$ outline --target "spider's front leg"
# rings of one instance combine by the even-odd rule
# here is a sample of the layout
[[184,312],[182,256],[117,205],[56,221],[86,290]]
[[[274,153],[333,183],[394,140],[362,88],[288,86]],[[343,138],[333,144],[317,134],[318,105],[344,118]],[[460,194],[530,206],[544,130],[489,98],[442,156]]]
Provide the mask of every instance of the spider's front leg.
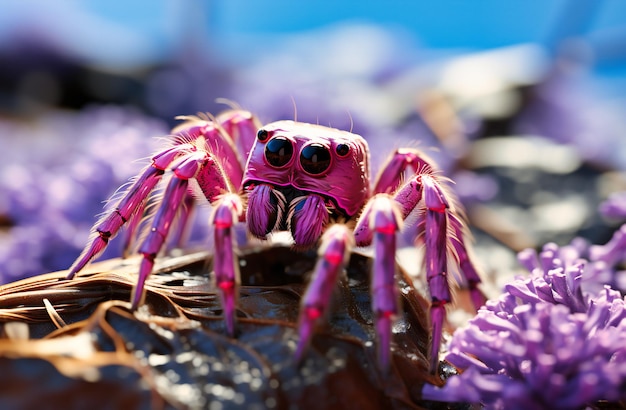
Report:
[[[435,373],[437,369],[439,352],[446,312],[445,306],[452,300],[448,280],[448,253],[454,255],[471,293],[472,300],[476,308],[482,305],[486,299],[478,287],[480,279],[469,257],[465,241],[464,227],[455,205],[451,200],[454,196],[446,190],[432,163],[416,150],[406,149],[397,151],[391,158],[380,174],[375,187],[375,192],[391,192],[403,219],[418,208],[418,227],[423,236],[425,252],[426,277],[429,287],[432,301],[430,311],[432,334],[430,354],[431,372]],[[357,233],[357,243],[367,243],[371,234],[367,229],[361,228]],[[404,185],[400,185],[402,175],[407,168],[413,168],[414,173]],[[423,208],[417,206],[423,201]]]
[[447,207],[453,211],[448,213],[448,220],[452,233],[449,237],[462,275],[460,285],[469,289],[471,299],[476,310],[486,302],[486,298],[479,288],[481,281],[480,277],[471,260],[466,242],[467,233],[463,220],[463,215],[460,206],[454,204],[455,198],[451,193],[447,192],[439,182],[438,171],[433,161],[417,149],[403,148],[395,151],[387,161],[377,178],[375,185],[374,192],[395,194],[396,199],[401,205],[404,220],[412,212],[415,206],[413,194],[405,189],[403,193],[399,188],[407,170],[411,170],[414,175],[424,174],[433,176],[442,193],[443,201],[449,203],[448,198],[453,198],[452,204]]
[[303,354],[309,344],[318,323],[325,318],[332,294],[340,275],[349,259],[350,253],[354,245],[354,236],[347,226],[340,224],[336,224],[329,227],[322,236],[318,253],[319,257],[306,292],[302,299],[298,327],[299,337],[295,355],[297,362],[301,360]]
[[430,355],[431,372],[437,372],[438,355],[445,316],[445,306],[451,299],[447,278],[447,261],[448,243],[447,212],[449,205],[442,190],[431,175],[415,175],[392,196],[388,194],[377,194],[367,203],[355,229],[357,245],[364,246],[374,243],[374,264],[371,275],[372,308],[374,313],[378,338],[378,352],[380,365],[385,369],[391,361],[389,356],[393,323],[399,312],[397,305],[398,297],[395,278],[396,270],[396,234],[401,230],[402,222],[418,205],[423,198],[425,206],[425,212],[423,224],[426,253],[425,258],[427,279],[431,292],[431,304],[430,313],[432,332]]
[[239,265],[234,250],[236,245],[233,233],[233,227],[241,218],[243,214],[243,205],[238,194],[228,193],[218,198],[214,203],[211,218],[211,223],[214,227],[215,243],[215,253],[213,259],[213,267],[215,278],[215,282],[220,293],[227,332],[232,336],[235,332],[236,303],[238,298],[238,287],[240,282]]
[[[137,218],[145,203],[147,198],[162,177],[171,162],[190,146],[179,145],[165,150],[152,158],[152,163],[145,168],[113,209],[99,220],[92,228],[89,242],[81,254],[70,268],[67,279],[71,279],[89,262],[103,252],[110,240],[118,233],[122,226],[130,220]],[[132,222],[133,228],[136,223]]]
[[356,244],[362,246],[374,243],[374,263],[372,268],[371,277],[372,310],[374,314],[375,327],[378,338],[378,357],[379,363],[383,369],[387,369],[390,363],[390,353],[392,333],[392,326],[400,311],[398,305],[398,293],[396,279],[396,234],[402,227],[401,213],[398,205],[388,194],[378,194],[367,203],[355,228]]

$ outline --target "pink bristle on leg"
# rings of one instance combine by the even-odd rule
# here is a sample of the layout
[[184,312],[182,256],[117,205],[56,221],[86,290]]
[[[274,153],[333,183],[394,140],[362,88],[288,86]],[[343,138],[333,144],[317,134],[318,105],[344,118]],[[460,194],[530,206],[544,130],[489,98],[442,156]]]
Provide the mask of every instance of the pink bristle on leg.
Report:
[[467,282],[467,286],[470,292],[470,296],[473,306],[476,310],[485,304],[487,299],[486,297],[479,287],[481,280],[479,275],[474,265],[471,261],[469,256],[469,252],[465,243],[465,235],[462,223],[457,217],[450,216],[449,221],[454,230],[454,236],[450,239],[455,251],[458,261],[459,268],[464,277]]

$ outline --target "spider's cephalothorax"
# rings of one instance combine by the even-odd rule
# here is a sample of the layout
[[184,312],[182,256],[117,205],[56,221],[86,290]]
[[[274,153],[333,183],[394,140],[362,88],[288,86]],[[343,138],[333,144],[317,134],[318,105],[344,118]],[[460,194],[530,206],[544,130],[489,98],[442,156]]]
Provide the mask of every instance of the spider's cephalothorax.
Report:
[[319,260],[302,301],[296,357],[301,358],[317,324],[323,317],[329,305],[333,289],[353,247],[373,245],[374,259],[371,276],[372,305],[378,337],[379,363],[384,367],[388,367],[393,321],[399,315],[395,274],[396,235],[409,213],[417,214],[417,238],[425,247],[425,268],[432,301],[430,312],[432,326],[431,371],[436,372],[446,305],[451,299],[447,276],[448,255],[452,255],[470,289],[475,305],[480,306],[485,299],[477,287],[480,279],[469,259],[464,240],[465,229],[453,196],[431,162],[417,149],[398,149],[392,153],[374,182],[370,184],[369,151],[366,141],[356,134],[322,126],[290,121],[279,121],[261,127],[255,117],[246,111],[232,110],[213,118],[184,117],[187,121],[174,130],[170,145],[152,157],[152,161],[119,198],[112,209],[94,225],[90,242],[69,271],[70,279],[105,248],[109,240],[128,222],[131,238],[142,215],[150,194],[165,174],[168,180],[148,233],[139,245],[139,252],[142,256],[137,284],[132,295],[133,309],[141,303],[146,279],[153,269],[154,261],[168,238],[177,234],[170,232],[175,219],[179,218],[182,229],[187,222],[194,196],[207,199],[212,207],[211,223],[215,235],[213,265],[215,280],[221,296],[227,331],[234,335],[239,279],[238,265],[232,227],[243,221],[252,235],[264,239],[274,231],[290,231],[295,246],[302,248],[319,245]]
[[250,232],[257,237],[263,238],[272,231],[290,229],[296,245],[305,247],[315,245],[329,222],[347,221],[356,215],[370,195],[369,176],[369,153],[366,141],[358,135],[315,125],[286,121],[280,121],[265,126],[257,132],[257,138],[250,153],[242,184],[248,195],[247,221]]

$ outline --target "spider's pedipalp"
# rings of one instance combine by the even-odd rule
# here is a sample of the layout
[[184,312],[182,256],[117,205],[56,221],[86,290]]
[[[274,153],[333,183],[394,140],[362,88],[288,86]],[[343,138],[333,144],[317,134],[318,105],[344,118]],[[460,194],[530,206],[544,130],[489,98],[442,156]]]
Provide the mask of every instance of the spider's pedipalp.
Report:
[[292,203],[287,217],[290,230],[295,241],[299,246],[310,247],[315,245],[318,241],[329,220],[329,213],[326,207],[324,198],[318,195],[313,194],[295,199]]
[[282,220],[282,215],[284,211],[284,199],[276,195],[278,194],[269,184],[260,184],[248,187],[248,206],[246,212],[246,219],[248,223],[248,228],[251,234],[264,240],[268,234],[276,229],[276,225]]

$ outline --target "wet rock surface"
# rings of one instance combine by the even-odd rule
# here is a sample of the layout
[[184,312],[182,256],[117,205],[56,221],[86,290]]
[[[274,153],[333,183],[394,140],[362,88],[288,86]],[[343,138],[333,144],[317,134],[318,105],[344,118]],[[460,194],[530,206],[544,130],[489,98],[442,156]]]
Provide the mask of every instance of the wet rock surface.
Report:
[[210,256],[203,252],[162,259],[147,283],[145,303],[137,312],[130,312],[129,295],[135,280],[138,259],[113,259],[93,265],[72,281],[64,281],[65,272],[52,273],[6,285],[0,290],[0,318],[3,336],[0,340],[0,371],[4,393],[0,397],[0,408],[39,408],[43,402],[53,407],[76,408],[317,408],[322,404],[327,408],[452,408],[448,405],[421,401],[421,389],[424,383],[441,384],[440,378],[430,375],[425,355],[429,340],[425,299],[408,285],[404,274],[398,277],[403,315],[394,326],[391,369],[383,371],[378,366],[369,292],[369,258],[353,253],[348,268],[337,289],[327,323],[319,329],[303,361],[299,364],[294,361],[299,303],[307,278],[315,263],[315,253],[297,253],[285,247],[246,249],[241,256],[241,285],[236,336],[227,336],[221,314],[219,299],[213,289],[209,275]]

